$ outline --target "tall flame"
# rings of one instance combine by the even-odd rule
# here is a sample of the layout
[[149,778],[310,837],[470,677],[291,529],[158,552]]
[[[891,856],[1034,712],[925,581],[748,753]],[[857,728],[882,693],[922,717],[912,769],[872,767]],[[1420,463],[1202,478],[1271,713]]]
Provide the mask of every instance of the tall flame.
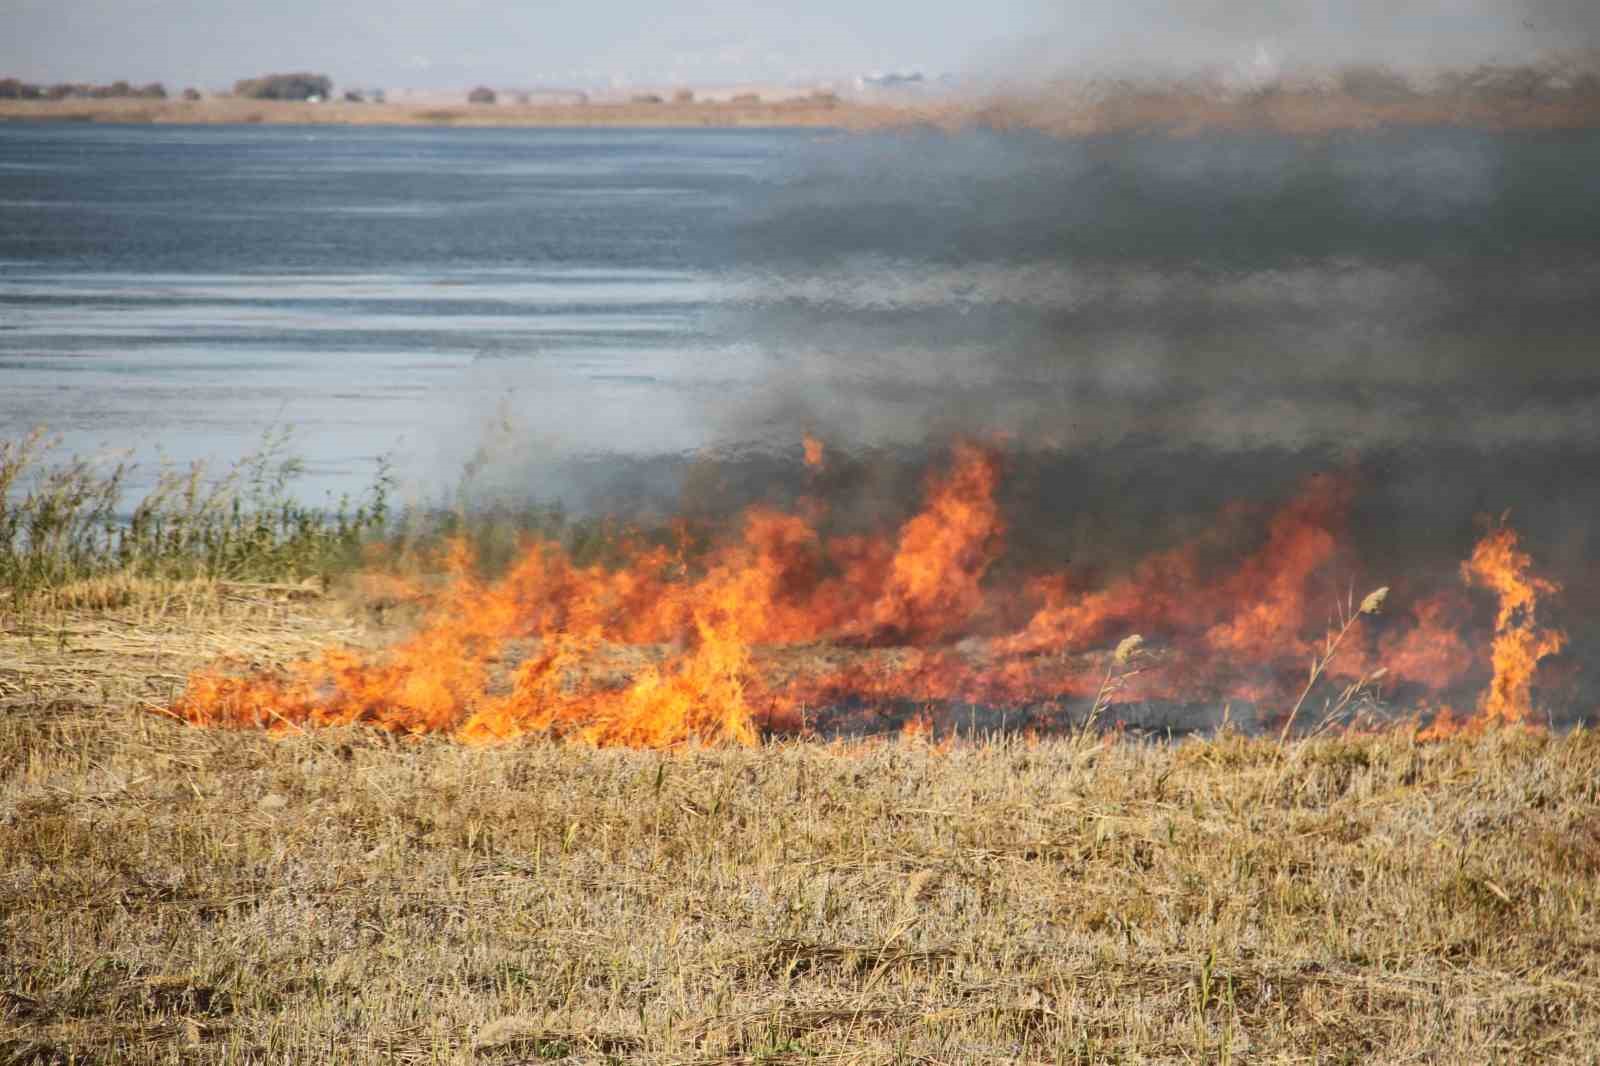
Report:
[[998,464],[993,456],[968,443],[956,448],[954,470],[931,483],[926,508],[903,527],[884,585],[872,605],[870,624],[875,637],[910,638],[911,643],[935,640],[963,629],[985,602],[980,582],[998,553],[1003,528],[993,494],[998,480]]
[[1460,565],[1463,581],[1488,588],[1499,596],[1491,651],[1492,679],[1480,699],[1476,714],[1462,718],[1448,704],[1442,707],[1429,727],[1418,734],[1420,739],[1431,740],[1460,735],[1479,735],[1491,727],[1525,725],[1534,721],[1531,692],[1534,675],[1540,661],[1561,651],[1567,642],[1563,631],[1538,627],[1535,611],[1540,597],[1560,592],[1559,584],[1530,574],[1532,559],[1519,546],[1517,532],[1503,523],[1492,528],[1476,545],[1470,557]]

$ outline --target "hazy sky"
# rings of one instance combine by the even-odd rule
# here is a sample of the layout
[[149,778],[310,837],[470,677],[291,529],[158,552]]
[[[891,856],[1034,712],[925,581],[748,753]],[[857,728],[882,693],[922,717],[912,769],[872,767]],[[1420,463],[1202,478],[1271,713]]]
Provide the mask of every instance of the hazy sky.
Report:
[[1600,28],[1600,0],[988,0],[976,4],[929,0],[609,0],[522,2],[511,0],[0,0],[0,74],[35,80],[159,80],[177,86],[225,87],[240,77],[271,71],[307,69],[330,74],[339,85],[452,88],[481,81],[506,86],[618,83],[685,84],[784,79],[835,78],[884,69],[1000,74],[1095,65],[1250,62],[1264,52],[1283,64],[1368,58],[1404,64],[1522,58],[1542,50],[1588,46]]

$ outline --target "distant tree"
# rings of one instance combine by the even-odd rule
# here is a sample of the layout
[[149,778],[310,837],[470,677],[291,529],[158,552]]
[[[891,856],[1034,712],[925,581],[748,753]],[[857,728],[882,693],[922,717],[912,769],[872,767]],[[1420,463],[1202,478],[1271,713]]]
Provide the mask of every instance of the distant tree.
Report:
[[490,88],[480,85],[469,93],[467,99],[470,104],[484,104],[491,105],[497,103],[497,94]]
[[344,101],[351,103],[365,103],[365,97],[360,90],[349,90],[344,95]]
[[636,94],[632,98],[632,102],[638,104],[659,104],[664,102],[662,96],[652,93]]
[[164,99],[167,95],[164,86],[159,83],[152,83],[136,88],[126,81],[120,80],[107,85],[95,85],[84,83],[58,83],[47,86],[23,82],[14,78],[0,79],[0,98],[59,100],[70,98],[90,98],[103,99],[123,97],[137,97]]
[[234,92],[236,96],[253,99],[305,101],[314,97],[329,98],[334,83],[326,75],[303,73],[271,74],[236,82]]
[[742,93],[734,95],[731,99],[731,103],[746,105],[761,103],[761,98],[759,94],[755,93]]
[[190,87],[183,90],[182,97],[186,101],[198,101],[202,99],[202,95],[196,88]]
[[674,103],[685,104],[693,103],[695,99],[694,90],[685,88],[675,91],[673,97]]

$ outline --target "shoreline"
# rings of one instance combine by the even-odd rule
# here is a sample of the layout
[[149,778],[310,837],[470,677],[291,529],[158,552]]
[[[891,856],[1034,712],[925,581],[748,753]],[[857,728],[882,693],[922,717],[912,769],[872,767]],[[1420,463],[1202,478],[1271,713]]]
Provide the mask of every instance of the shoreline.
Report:
[[895,109],[805,99],[770,103],[617,103],[506,105],[415,103],[318,103],[223,98],[200,101],[131,99],[122,100],[0,101],[0,122],[77,122],[130,125],[235,125],[456,126],[473,128],[624,127],[665,128],[826,127],[884,121]]
[[33,101],[0,100],[0,122],[75,122],[123,125],[293,125],[497,128],[828,128],[852,131],[904,128],[1031,130],[1064,137],[1143,131],[1181,136],[1252,131],[1297,134],[1445,126],[1499,130],[1553,130],[1600,128],[1600,97],[1500,100],[1465,97],[1426,97],[1375,103],[1333,93],[1287,92],[1237,99],[1220,99],[1200,94],[1151,92],[1092,99],[1069,94],[991,98],[979,101],[928,103],[878,103],[812,98],[768,102],[616,103],[501,105],[391,103],[313,103],[224,98],[198,101],[141,99]]

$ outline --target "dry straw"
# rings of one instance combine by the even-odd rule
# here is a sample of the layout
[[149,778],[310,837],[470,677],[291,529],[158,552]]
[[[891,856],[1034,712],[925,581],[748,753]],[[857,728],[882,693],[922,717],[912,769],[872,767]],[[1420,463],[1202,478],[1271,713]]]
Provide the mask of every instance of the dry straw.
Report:
[[[1368,594],[1357,607],[1353,606],[1353,595],[1338,607],[1337,626],[1326,635],[1321,653],[1313,656],[1307,682],[1293,706],[1277,738],[1280,751],[1285,744],[1296,719],[1310,692],[1335,658],[1340,647],[1358,620],[1364,615],[1373,615],[1380,611],[1390,589],[1385,585]],[[1347,688],[1330,708],[1326,720],[1337,715],[1359,694],[1384,676],[1385,671],[1379,669],[1365,675]]]

